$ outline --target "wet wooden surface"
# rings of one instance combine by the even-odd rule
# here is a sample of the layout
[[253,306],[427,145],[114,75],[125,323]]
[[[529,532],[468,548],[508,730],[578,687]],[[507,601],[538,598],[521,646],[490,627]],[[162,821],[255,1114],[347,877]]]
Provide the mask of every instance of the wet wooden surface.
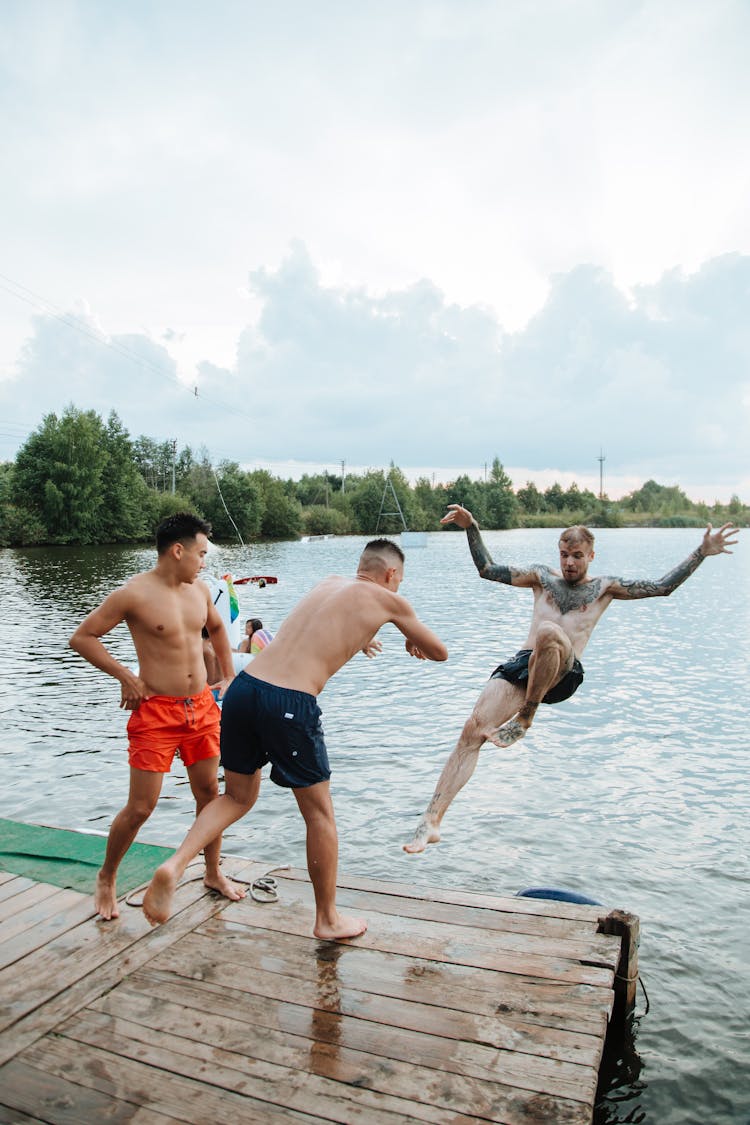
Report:
[[[313,892],[304,872],[295,870],[278,877],[278,903],[228,902],[204,891],[200,878],[179,887],[171,922],[152,930],[140,910],[122,905],[120,920],[95,921],[90,897],[0,872],[0,1122],[58,1123],[129,1122],[145,1125],[304,1121],[394,1125],[399,1122],[459,1123],[473,1121],[590,1125],[621,939],[596,933],[601,908],[424,888],[369,879],[340,877],[339,908],[368,918],[369,932],[352,943],[320,942],[311,936]],[[224,865],[229,874],[250,881],[268,866],[232,858]]]

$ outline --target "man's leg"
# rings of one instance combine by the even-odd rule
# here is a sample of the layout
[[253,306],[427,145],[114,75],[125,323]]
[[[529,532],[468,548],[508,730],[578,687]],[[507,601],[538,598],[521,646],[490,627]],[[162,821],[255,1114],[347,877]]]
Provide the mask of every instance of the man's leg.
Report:
[[502,679],[490,679],[484,688],[442,772],[429,805],[418,825],[413,839],[403,847],[407,853],[413,854],[423,851],[427,844],[439,842],[440,838],[439,826],[447,809],[459,791],[468,781],[474,772],[481,747],[489,737],[489,733],[512,716],[524,698],[520,688]]
[[500,748],[508,747],[524,736],[528,730],[545,695],[572,667],[575,655],[568,637],[556,624],[542,624],[537,632],[528,668],[529,673],[524,702],[519,711],[489,736],[489,741]]
[[104,862],[97,875],[95,890],[95,909],[100,916],[107,920],[119,917],[116,892],[116,876],[120,863],[135,839],[140,828],[149,817],[157,802],[163,781],[163,773],[142,770],[131,767],[128,803],[116,816],[109,831]]
[[[191,787],[196,803],[196,816],[213,800],[219,796],[219,789],[217,776],[219,757],[200,760],[189,767],[187,771]],[[220,870],[221,850],[221,834],[204,846],[203,850],[206,870],[204,880],[205,885],[232,900],[237,901],[246,896],[245,888],[228,880]]]
[[257,799],[261,778],[260,769],[249,775],[234,773],[225,769],[225,793],[212,800],[202,809],[183,842],[174,855],[157,869],[144,896],[143,910],[152,925],[165,922],[170,916],[172,899],[179,880],[190,862],[231,824],[238,820],[250,810]]
[[295,788],[293,791],[306,825],[307,864],[315,895],[316,917],[313,933],[318,939],[331,940],[358,937],[366,931],[367,923],[362,919],[339,915],[335,902],[338,852],[338,840],[329,782],[323,781],[304,788]]

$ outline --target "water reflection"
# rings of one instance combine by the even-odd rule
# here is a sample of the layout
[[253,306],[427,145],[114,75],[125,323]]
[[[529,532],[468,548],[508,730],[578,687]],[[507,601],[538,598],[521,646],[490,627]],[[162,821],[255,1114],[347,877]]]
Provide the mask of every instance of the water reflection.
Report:
[[640,1078],[643,1064],[636,1048],[636,1040],[640,1022],[638,1017],[631,1017],[618,1029],[612,1027],[608,1034],[601,1066],[593,1121],[593,1125],[634,1125],[646,1121],[646,1110],[643,1104],[643,1097],[647,1084]]
[[310,1043],[308,1064],[311,1072],[346,1081],[344,1074],[337,1073],[338,1050],[342,1043],[341,987],[338,974],[338,962],[346,950],[345,946],[331,942],[317,942],[316,947],[316,965],[317,973],[315,1002],[311,1010],[310,1023]]
[[[597,627],[585,655],[586,681],[575,697],[539,716],[529,737],[508,751],[483,750],[476,774],[445,817],[443,842],[420,857],[405,857],[400,845],[408,839],[484,680],[503,657],[518,649],[530,617],[529,594],[478,580],[462,534],[435,534],[425,549],[408,553],[403,593],[449,646],[449,663],[431,666],[405,658],[402,637],[389,625],[380,632],[385,651],[377,660],[354,659],[321,695],[341,849],[340,869],[370,877],[507,894],[529,885],[567,886],[641,917],[640,966],[648,981],[652,1009],[636,1028],[641,1071],[626,1061],[606,1093],[610,1114],[643,1113],[647,1125],[682,1125],[689,1119],[736,1125],[743,1102],[749,1047],[737,998],[749,981],[746,930],[732,921],[745,916],[750,885],[747,748],[750,706],[744,686],[750,666],[750,536],[743,535],[733,555],[709,560],[671,598],[613,604]],[[90,668],[66,647],[69,633],[108,591],[154,561],[154,551],[117,548],[0,551],[0,584],[4,629],[0,661],[1,766],[0,816],[77,829],[106,831],[125,798],[128,783],[125,726],[117,682]],[[352,573],[364,538],[225,549],[211,559],[217,573],[278,575],[278,585],[238,587],[241,615],[260,617],[274,632],[293,604],[325,573]],[[225,835],[224,851],[274,863],[305,863],[303,826],[287,794],[265,783],[262,802]],[[597,572],[656,578],[687,556],[697,543],[695,530],[597,532]],[[140,839],[177,845],[193,822],[193,802],[179,763]],[[490,552],[510,563],[555,562],[555,531],[520,530],[486,534]],[[126,628],[117,628],[106,643],[126,663],[135,658]],[[338,1051],[341,1018],[321,1006],[318,1017]],[[337,987],[335,965],[321,962],[321,996]]]

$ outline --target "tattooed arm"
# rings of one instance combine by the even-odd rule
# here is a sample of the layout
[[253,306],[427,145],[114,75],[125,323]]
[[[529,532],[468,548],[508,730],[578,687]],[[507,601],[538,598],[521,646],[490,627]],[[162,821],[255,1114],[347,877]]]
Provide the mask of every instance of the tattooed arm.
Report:
[[459,505],[450,505],[446,515],[440,522],[444,524],[453,523],[467,531],[467,538],[473,561],[481,577],[488,580],[519,586],[536,586],[540,584],[536,569],[526,569],[512,568],[506,565],[494,563],[482,539],[477,522],[468,510]]
[[681,563],[658,581],[642,580],[628,580],[617,578],[610,579],[607,592],[615,599],[621,600],[638,599],[669,595],[685,581],[709,555],[732,552],[727,548],[738,541],[730,536],[736,536],[738,529],[728,522],[714,533],[709,523],[700,545]]

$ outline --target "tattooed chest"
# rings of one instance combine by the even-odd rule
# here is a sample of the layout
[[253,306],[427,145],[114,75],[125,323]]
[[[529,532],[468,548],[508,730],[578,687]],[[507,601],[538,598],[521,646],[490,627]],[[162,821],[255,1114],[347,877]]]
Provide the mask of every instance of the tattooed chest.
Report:
[[585,611],[600,598],[602,587],[601,579],[594,579],[579,586],[571,586],[562,579],[552,576],[545,576],[542,584],[549,602],[555,606],[562,615],[576,611]]

